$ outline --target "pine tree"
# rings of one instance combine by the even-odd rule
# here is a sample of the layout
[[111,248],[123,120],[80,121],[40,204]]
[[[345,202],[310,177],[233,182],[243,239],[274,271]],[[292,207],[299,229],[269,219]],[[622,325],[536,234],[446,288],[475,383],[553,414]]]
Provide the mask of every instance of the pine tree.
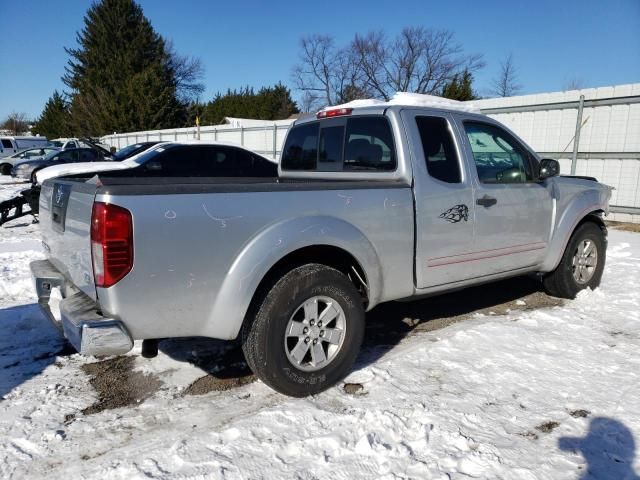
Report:
[[43,110],[33,127],[32,131],[48,138],[68,137],[73,135],[70,125],[70,118],[69,105],[63,96],[58,91],[54,91],[52,95],[47,101]]
[[299,111],[291,96],[290,90],[280,83],[272,87],[263,87],[256,93],[253,88],[245,87],[238,90],[228,90],[223,96],[220,92],[204,107],[201,120],[203,124],[213,125],[220,124],[225,117],[252,118],[252,119],[273,120],[284,119]]
[[184,121],[185,107],[178,98],[176,74],[171,53],[164,39],[155,31],[139,5],[132,0],[101,0],[90,7],[84,18],[84,27],[77,35],[78,48],[66,50],[70,57],[63,80],[72,92],[71,113],[72,125],[76,133],[96,135],[114,132],[156,129],[174,127]]
[[441,96],[447,98],[462,101],[474,100],[478,98],[472,87],[473,75],[466,69],[460,74],[455,74],[449,83],[444,86],[441,93]]

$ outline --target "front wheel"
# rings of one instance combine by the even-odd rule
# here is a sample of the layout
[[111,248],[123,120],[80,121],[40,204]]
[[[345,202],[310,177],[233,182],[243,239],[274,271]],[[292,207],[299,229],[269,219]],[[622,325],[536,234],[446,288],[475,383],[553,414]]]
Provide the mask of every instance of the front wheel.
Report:
[[587,288],[595,289],[599,286],[604,269],[606,254],[606,238],[602,229],[593,222],[586,222],[576,229],[571,237],[558,267],[544,278],[543,283],[548,294],[558,297],[573,299],[580,290]]
[[263,297],[253,318],[248,318],[243,328],[242,341],[245,357],[250,368],[263,382],[277,391],[291,396],[300,397],[318,393],[332,386],[348,374],[358,353],[364,335],[364,311],[360,295],[349,279],[337,270],[320,264],[309,264],[293,269],[281,278]]

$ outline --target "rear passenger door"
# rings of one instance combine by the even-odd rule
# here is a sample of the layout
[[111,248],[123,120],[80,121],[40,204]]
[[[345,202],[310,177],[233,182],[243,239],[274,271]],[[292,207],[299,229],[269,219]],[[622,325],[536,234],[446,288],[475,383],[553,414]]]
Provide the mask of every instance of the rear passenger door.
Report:
[[452,118],[447,114],[429,114],[422,110],[403,110],[402,114],[413,160],[416,221],[416,282],[418,288],[426,288],[464,280],[474,275],[465,261],[473,246],[474,221],[473,212],[473,194],[472,183],[455,136]]

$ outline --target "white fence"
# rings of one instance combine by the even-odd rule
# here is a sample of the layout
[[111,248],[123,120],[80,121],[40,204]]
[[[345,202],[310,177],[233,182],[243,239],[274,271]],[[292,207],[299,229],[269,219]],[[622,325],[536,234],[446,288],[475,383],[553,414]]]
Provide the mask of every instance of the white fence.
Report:
[[[278,159],[288,129],[293,120],[281,120],[272,122],[265,122],[265,126],[237,127],[228,125],[210,126],[203,126],[199,129],[200,140],[221,142],[241,145],[255,152],[274,159]],[[103,143],[118,149],[136,143],[146,141],[181,141],[198,139],[198,131],[196,127],[147,131],[108,135],[101,139]]]
[[[499,120],[513,130],[544,157],[555,158],[560,161],[563,174],[588,175],[614,187],[611,203],[614,220],[640,222],[640,83],[626,85],[483,100],[473,102],[484,113]],[[238,144],[271,158],[278,159],[291,120],[281,120],[257,127],[209,126],[200,128],[200,139]],[[140,141],[196,139],[197,131],[196,127],[109,135],[102,139],[103,143],[120,148]]]

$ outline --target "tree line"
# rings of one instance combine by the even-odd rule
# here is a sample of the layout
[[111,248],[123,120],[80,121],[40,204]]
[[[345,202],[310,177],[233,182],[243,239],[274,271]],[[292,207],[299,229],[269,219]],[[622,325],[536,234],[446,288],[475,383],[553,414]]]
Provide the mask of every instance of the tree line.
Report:
[[[458,100],[471,100],[479,97],[473,86],[474,74],[486,65],[481,55],[466,53],[451,31],[409,26],[393,37],[380,31],[357,33],[347,45],[339,45],[328,35],[313,34],[301,38],[299,59],[292,69],[292,82],[300,94],[299,105],[292,99],[291,91],[281,83],[256,89],[248,86],[216,94],[209,102],[199,102],[205,88],[202,82],[204,70],[200,59],[181,55],[153,27],[139,5],[134,0],[102,0],[92,4],[85,15],[83,28],[76,34],[77,47],[65,49],[69,57],[62,80],[66,88],[64,92],[54,91],[33,127],[34,132],[48,137],[91,136],[120,132],[193,126],[198,116],[202,124],[219,124],[226,116],[272,120],[287,118],[301,110],[306,112],[326,106],[363,98],[389,99],[397,90],[437,95]],[[495,80],[492,93],[505,96],[516,94],[521,90],[513,57],[509,55],[501,66],[500,74]]]

